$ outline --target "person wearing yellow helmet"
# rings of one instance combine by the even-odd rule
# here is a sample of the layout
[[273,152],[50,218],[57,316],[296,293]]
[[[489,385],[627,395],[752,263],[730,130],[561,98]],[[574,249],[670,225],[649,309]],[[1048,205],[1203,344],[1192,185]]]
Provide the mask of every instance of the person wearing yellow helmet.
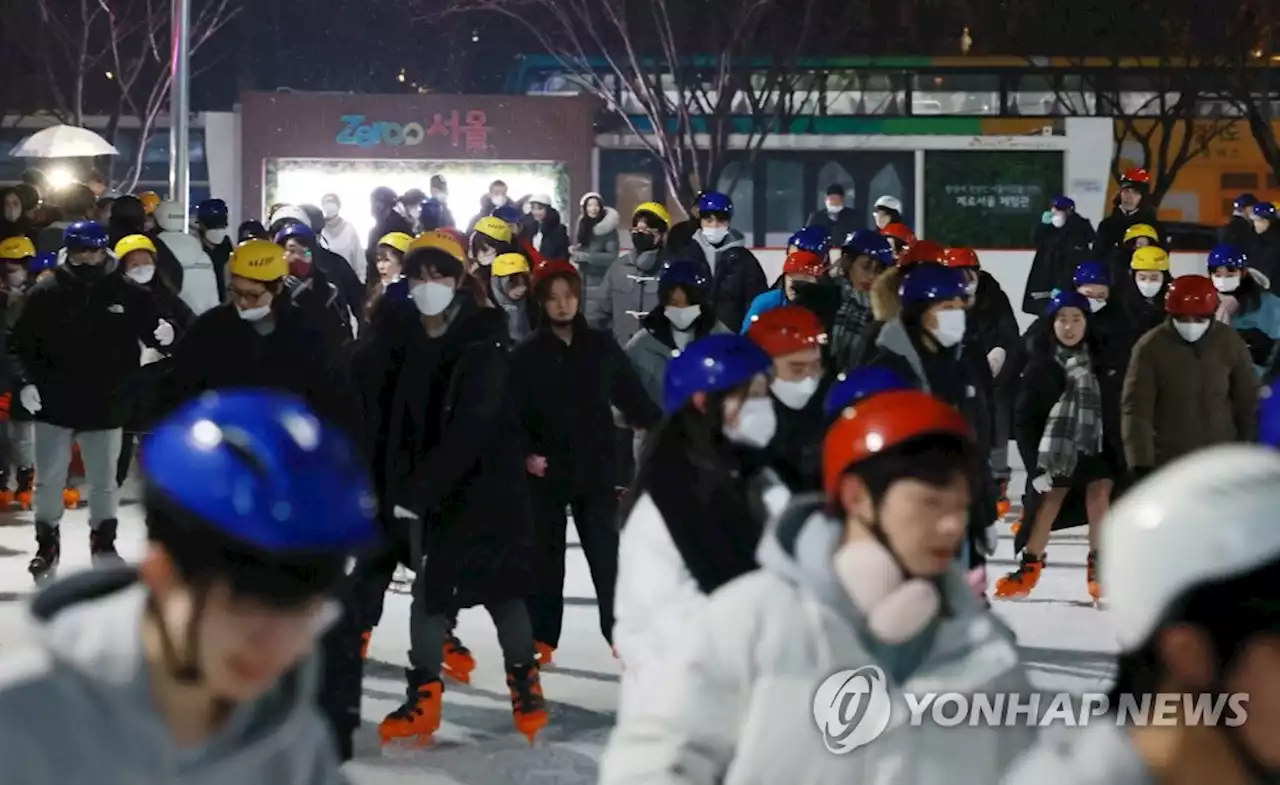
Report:
[[1167,316],[1164,305],[1165,295],[1173,277],[1170,271],[1170,259],[1168,253],[1158,245],[1148,245],[1135,248],[1130,257],[1126,275],[1131,283],[1120,288],[1121,305],[1134,327],[1134,334],[1137,338],[1163,323]]
[[33,242],[26,236],[8,237],[0,242],[0,259],[4,266],[4,279],[0,283],[0,287],[9,292],[20,292],[27,281],[27,268],[36,255],[36,248]]
[[530,303],[528,296],[531,278],[531,269],[527,258],[522,253],[508,252],[497,256],[491,268],[492,274],[490,289],[492,296],[498,305],[508,316],[508,330],[513,343],[517,343],[531,332]]
[[659,271],[668,257],[666,243],[671,217],[665,207],[655,202],[645,202],[634,209],[631,221],[631,251],[620,256],[608,269],[599,285],[588,290],[585,311],[586,317],[591,327],[610,330],[620,347],[625,347],[633,335],[640,330],[640,319],[659,305]]
[[361,323],[366,326],[373,323],[376,310],[383,300],[389,287],[401,280],[404,257],[413,241],[413,237],[404,232],[393,232],[380,237],[376,249],[376,268],[378,277],[368,283],[366,301]]
[[[469,238],[470,263],[467,270],[484,286],[487,295],[491,284],[492,266],[499,255],[520,251],[512,227],[501,218],[493,216],[485,216],[477,220]],[[493,303],[502,305],[496,298]]]

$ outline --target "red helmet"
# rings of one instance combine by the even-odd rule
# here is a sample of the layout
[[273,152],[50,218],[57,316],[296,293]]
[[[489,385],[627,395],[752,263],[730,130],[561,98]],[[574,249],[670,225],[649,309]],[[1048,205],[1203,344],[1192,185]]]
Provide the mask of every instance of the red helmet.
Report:
[[812,311],[799,306],[787,305],[754,315],[746,336],[773,358],[782,357],[816,347],[826,342],[827,337],[822,323]]
[[812,276],[818,279],[826,275],[828,266],[825,258],[816,253],[799,249],[788,254],[784,263],[783,274],[796,274]]
[[905,245],[910,246],[916,242],[916,236],[905,224],[896,222],[888,225],[881,230],[881,234],[886,237],[897,240]]
[[883,392],[865,399],[845,409],[827,431],[824,442],[823,465],[824,490],[830,500],[836,498],[841,478],[849,468],[885,450],[926,435],[952,435],[971,442],[974,438],[971,427],[958,410],[938,398],[918,390],[899,390]]
[[1124,172],[1121,178],[1121,183],[1124,184],[1128,183],[1133,184],[1150,184],[1150,175],[1145,169],[1138,167],[1132,167]]
[[1165,307],[1168,314],[1178,316],[1214,317],[1220,303],[1220,297],[1210,278],[1202,275],[1184,275],[1174,279],[1168,288],[1165,300]]
[[980,262],[978,256],[974,250],[970,248],[949,248],[944,252],[943,262],[947,267],[956,268],[972,268],[976,269],[980,268]]
[[576,267],[566,260],[544,260],[536,264],[532,271],[531,280],[532,287],[536,288],[543,282],[555,277],[567,277],[580,280],[580,275]]
[[943,263],[948,250],[938,242],[929,240],[921,240],[910,245],[898,260],[898,266],[903,267],[922,262]]

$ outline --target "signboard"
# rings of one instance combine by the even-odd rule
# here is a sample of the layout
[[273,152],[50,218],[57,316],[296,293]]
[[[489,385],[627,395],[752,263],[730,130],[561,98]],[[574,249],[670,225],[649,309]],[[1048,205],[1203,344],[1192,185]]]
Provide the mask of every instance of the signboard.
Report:
[[1058,152],[995,151],[930,151],[925,154],[925,226],[930,238],[949,245],[993,249],[1030,247],[1033,231],[1053,197],[1063,193],[1063,154]]
[[448,113],[434,113],[427,123],[412,122],[405,124],[383,121],[369,122],[367,116],[358,114],[344,115],[340,119],[344,126],[335,137],[338,144],[355,146],[366,149],[382,145],[390,147],[419,146],[431,139],[449,140],[452,148],[462,147],[469,152],[489,150],[488,135],[492,128],[488,126],[486,112],[478,110],[469,110],[462,113],[454,110]]

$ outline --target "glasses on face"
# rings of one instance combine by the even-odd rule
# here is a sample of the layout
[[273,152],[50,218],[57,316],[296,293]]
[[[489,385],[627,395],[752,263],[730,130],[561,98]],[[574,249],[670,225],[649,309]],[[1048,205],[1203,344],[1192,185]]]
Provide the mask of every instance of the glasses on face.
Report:
[[248,308],[255,307],[264,304],[264,300],[268,298],[269,292],[265,287],[258,291],[250,291],[231,283],[228,288],[228,293],[231,299],[236,304]]

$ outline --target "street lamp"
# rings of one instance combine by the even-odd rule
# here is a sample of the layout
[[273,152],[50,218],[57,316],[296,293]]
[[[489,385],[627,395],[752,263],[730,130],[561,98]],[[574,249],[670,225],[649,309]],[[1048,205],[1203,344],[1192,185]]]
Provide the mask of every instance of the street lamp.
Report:
[[[172,0],[173,5],[170,110],[170,145],[169,198],[181,205],[184,215],[190,215],[190,114],[189,110],[190,72],[190,30],[191,0]],[[184,222],[184,232],[188,225]]]

